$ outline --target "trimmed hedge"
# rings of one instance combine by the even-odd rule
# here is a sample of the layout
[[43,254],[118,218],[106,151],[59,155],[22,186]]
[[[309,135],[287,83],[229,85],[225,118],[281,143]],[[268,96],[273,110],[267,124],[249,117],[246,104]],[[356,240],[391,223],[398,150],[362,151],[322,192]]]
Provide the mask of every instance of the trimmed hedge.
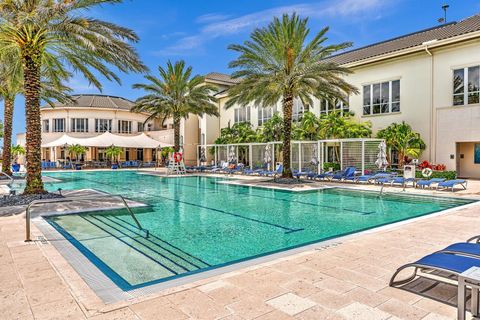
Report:
[[[456,171],[433,171],[432,176],[431,174],[430,178],[443,178],[447,180],[449,180],[456,179],[457,175]],[[416,177],[419,178],[424,178],[420,170],[416,172]]]

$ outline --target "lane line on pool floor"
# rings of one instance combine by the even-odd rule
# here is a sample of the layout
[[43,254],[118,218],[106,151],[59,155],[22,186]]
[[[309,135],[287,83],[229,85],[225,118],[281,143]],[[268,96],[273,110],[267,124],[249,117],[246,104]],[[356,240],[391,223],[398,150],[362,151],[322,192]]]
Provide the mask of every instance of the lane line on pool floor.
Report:
[[[131,192],[133,192],[145,194],[152,197],[158,197],[177,202],[197,207],[217,212],[233,216],[258,223],[264,224],[284,230],[289,231],[286,233],[291,233],[305,230],[303,228],[292,228],[256,219],[247,217],[237,214],[218,209],[200,205],[177,199],[163,196],[157,194],[153,195],[146,191],[135,191],[129,188],[125,187],[118,187]],[[91,181],[96,183],[106,185],[112,188],[112,186],[105,183],[100,182],[96,181]],[[92,180],[86,179],[84,179],[90,181]]]

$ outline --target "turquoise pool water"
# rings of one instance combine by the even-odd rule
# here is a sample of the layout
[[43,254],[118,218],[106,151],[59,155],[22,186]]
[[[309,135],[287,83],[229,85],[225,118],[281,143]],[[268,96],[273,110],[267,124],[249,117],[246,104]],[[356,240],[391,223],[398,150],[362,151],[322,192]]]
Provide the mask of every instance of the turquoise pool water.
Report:
[[124,196],[148,204],[150,208],[138,212],[137,217],[144,228],[149,230],[151,235],[147,240],[125,210],[109,211],[49,217],[47,221],[65,236],[122,289],[128,290],[248,259],[395,222],[432,213],[470,203],[469,200],[386,194],[380,198],[377,193],[356,191],[336,188],[310,192],[292,192],[221,184],[222,180],[208,177],[192,177],[168,178],[139,174],[133,171],[104,172],[69,172],[46,173],[48,176],[62,181],[47,184],[48,190],[92,188]]

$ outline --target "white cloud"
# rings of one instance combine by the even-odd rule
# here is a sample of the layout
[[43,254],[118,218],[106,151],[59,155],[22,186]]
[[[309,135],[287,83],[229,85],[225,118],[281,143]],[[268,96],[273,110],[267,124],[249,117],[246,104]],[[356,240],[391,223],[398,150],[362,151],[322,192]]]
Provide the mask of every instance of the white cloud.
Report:
[[393,3],[393,0],[325,0],[319,2],[277,7],[229,19],[225,16],[218,14],[209,14],[201,16],[196,20],[206,23],[198,33],[180,38],[176,43],[162,50],[154,53],[158,55],[184,55],[189,53],[188,50],[199,49],[207,42],[216,38],[240,33],[268,23],[275,16],[280,16],[285,13],[291,13],[295,12],[301,16],[313,18],[362,19],[372,19],[372,16],[378,18],[379,9]]
[[208,14],[202,15],[198,17],[197,17],[195,21],[198,23],[209,23],[216,22],[228,19],[230,16],[231,15],[227,15],[218,13],[210,13]]
[[97,93],[100,91],[93,86],[89,84],[87,80],[86,81],[83,77],[77,76],[70,79],[69,80],[66,85],[72,89],[72,93],[74,94],[91,93]]

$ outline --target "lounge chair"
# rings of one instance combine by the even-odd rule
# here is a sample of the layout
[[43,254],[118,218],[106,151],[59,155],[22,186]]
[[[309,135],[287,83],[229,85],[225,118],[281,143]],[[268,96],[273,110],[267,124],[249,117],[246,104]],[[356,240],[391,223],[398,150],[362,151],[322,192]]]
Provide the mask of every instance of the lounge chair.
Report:
[[[389,285],[394,286],[405,284],[413,280],[418,276],[427,278],[446,283],[455,284],[456,280],[451,277],[456,276],[472,267],[476,267],[480,266],[480,259],[466,256],[441,252],[437,252],[426,256],[412,263],[409,263],[398,268],[391,278]],[[412,275],[405,279],[395,281],[395,279],[400,272],[408,268],[414,268],[414,271]],[[421,273],[417,274],[420,269]],[[440,274],[437,272],[443,272]]]
[[388,178],[394,176],[390,173],[382,172],[378,172],[380,173],[371,174],[356,176],[354,180],[354,182],[358,183],[359,182],[373,183],[374,182],[378,179],[383,178]]
[[354,180],[356,169],[356,167],[347,167],[345,170],[333,173],[332,177],[331,175],[331,180],[339,180],[339,181],[347,179],[350,180]]
[[297,178],[298,179],[299,179],[304,176],[307,176],[313,172],[309,169],[308,169],[304,171],[295,171],[293,174],[293,176]]
[[274,171],[262,171],[260,174],[260,175],[265,176],[274,176],[274,177],[282,173],[283,171],[283,165],[278,165],[276,170]]
[[415,179],[413,178],[395,177],[392,177],[390,182],[391,186],[395,185],[399,185],[405,188],[409,183],[412,183],[412,186],[415,186]]
[[433,178],[428,180],[424,179],[418,180],[415,185],[415,187],[427,188],[431,188],[432,184],[437,184],[441,182],[443,182],[447,179],[441,178]]
[[465,190],[467,189],[467,181],[462,179],[457,179],[453,180],[449,180],[438,183],[437,188],[437,190],[440,190],[451,189],[452,193],[454,190],[455,186],[459,185],[460,186]]

